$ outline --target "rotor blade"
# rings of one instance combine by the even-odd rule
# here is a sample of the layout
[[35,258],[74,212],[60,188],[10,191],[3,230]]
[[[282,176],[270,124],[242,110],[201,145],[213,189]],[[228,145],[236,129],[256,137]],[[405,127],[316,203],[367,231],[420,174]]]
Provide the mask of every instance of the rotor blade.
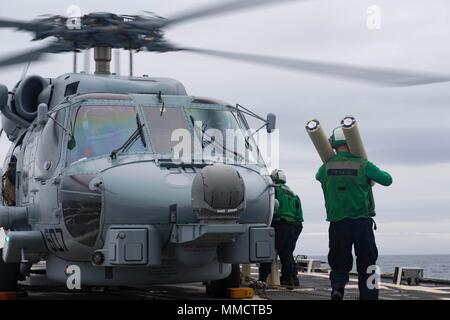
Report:
[[36,25],[34,23],[26,21],[13,20],[0,18],[0,28],[16,28],[24,30],[33,31],[36,27]]
[[303,1],[306,0],[229,0],[226,2],[218,3],[184,13],[178,15],[171,19],[166,20],[161,23],[161,27],[182,23],[208,17],[213,16],[221,15],[237,11],[240,11],[257,7],[278,4],[286,2]]
[[420,85],[450,81],[450,75],[443,75],[431,73],[391,69],[357,66],[335,63],[330,63],[308,60],[273,57],[249,54],[237,53],[195,48],[183,48],[180,50],[228,59],[253,63],[287,69],[293,71],[299,71],[352,80],[356,80],[374,83],[386,86],[409,86]]
[[42,50],[38,50],[34,51],[27,51],[23,53],[18,54],[6,58],[0,59],[0,67],[4,67],[19,64],[26,63],[32,61],[40,60],[45,53],[46,55],[46,52]]
[[31,61],[29,61],[25,66],[22,73],[21,80],[24,80],[28,72],[29,68],[31,64]]
[[46,46],[32,51],[28,51],[17,54],[6,58],[0,59],[0,67],[4,67],[19,64],[25,63],[33,61],[40,60],[45,54],[50,53],[54,53],[72,51],[74,50],[69,45],[57,43],[53,43]]

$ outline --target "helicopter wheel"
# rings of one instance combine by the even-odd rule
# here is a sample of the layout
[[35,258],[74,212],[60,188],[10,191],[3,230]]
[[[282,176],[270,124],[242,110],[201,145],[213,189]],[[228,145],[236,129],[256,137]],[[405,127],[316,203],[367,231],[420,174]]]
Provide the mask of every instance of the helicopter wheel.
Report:
[[19,278],[20,268],[19,264],[15,263],[5,263],[2,257],[3,249],[0,249],[0,292],[5,291],[16,291],[18,287],[17,282]]
[[240,287],[240,268],[239,264],[232,264],[232,270],[229,276],[226,278],[209,282],[206,286],[206,293],[210,296],[217,298],[228,298],[228,288],[236,288]]

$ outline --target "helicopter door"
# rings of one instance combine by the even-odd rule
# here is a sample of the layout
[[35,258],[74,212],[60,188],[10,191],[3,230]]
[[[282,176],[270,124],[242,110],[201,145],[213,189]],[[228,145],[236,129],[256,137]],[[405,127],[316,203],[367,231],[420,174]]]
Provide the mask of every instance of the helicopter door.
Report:
[[17,175],[17,163],[24,136],[24,133],[18,140],[8,155],[4,164],[5,171],[2,175],[2,196],[3,204],[7,206],[15,206],[16,204]]
[[17,175],[19,178],[18,197],[18,201],[22,204],[34,203],[34,190],[36,190],[36,182],[34,179],[34,171],[36,155],[36,151],[38,140],[39,135],[35,128],[27,132],[24,139],[24,143],[20,153],[21,157],[19,157]]

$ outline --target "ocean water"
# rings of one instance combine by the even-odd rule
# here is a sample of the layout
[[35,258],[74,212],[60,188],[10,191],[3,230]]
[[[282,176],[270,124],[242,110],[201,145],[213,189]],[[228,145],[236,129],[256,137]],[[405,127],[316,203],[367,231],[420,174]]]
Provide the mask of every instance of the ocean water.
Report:
[[[427,278],[443,279],[450,280],[450,255],[383,255],[378,258],[377,264],[381,269],[381,273],[393,273],[396,266],[403,267],[419,267],[424,269],[424,277]],[[327,262],[327,257],[324,256],[316,257],[311,256],[311,258],[316,258],[321,260]],[[354,260],[354,271],[356,271],[356,261]]]

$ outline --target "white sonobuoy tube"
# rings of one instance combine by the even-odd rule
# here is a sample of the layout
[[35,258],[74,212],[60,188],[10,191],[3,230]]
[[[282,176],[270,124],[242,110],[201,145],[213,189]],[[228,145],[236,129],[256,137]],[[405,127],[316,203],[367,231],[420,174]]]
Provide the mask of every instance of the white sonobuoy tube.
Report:
[[355,118],[352,116],[346,116],[341,122],[341,123],[346,141],[351,153],[355,156],[367,159],[367,154],[364,147]]
[[318,120],[314,119],[306,122],[306,130],[321,159],[324,163],[334,156],[335,154],[325,133]]
[[[341,123],[346,141],[351,153],[355,156],[363,158],[368,159],[358,128],[356,123],[356,119],[352,116],[346,116],[341,122]],[[369,183],[373,186],[376,184],[373,180]]]

